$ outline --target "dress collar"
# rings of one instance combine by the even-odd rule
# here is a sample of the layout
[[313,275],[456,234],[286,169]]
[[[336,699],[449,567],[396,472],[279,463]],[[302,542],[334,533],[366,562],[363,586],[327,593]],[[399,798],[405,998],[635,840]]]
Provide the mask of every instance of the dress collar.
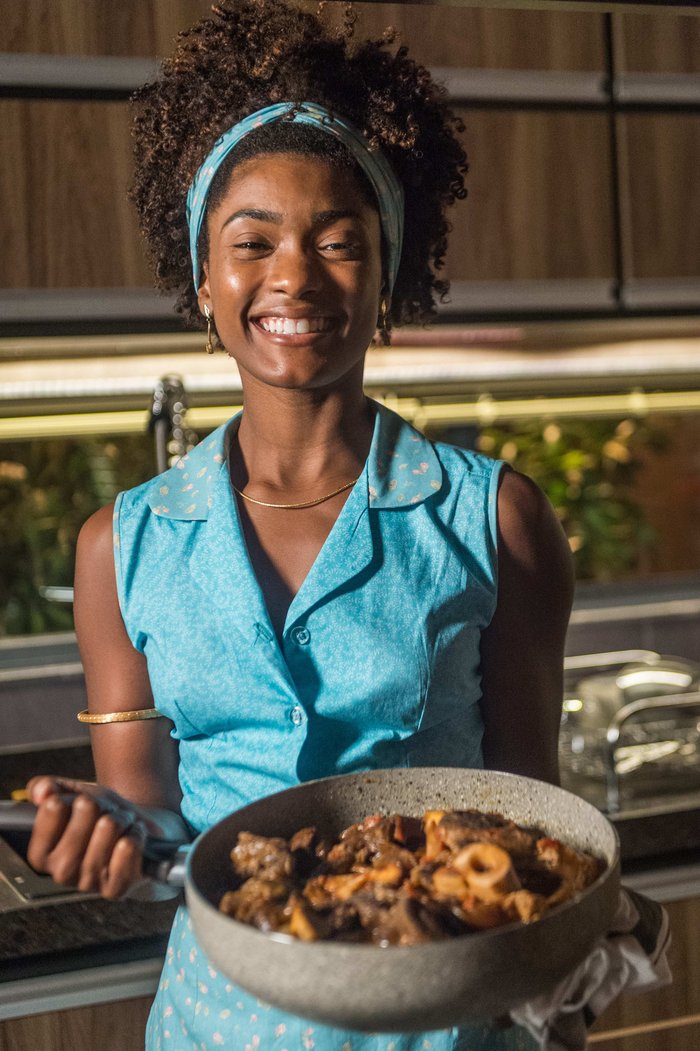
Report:
[[[369,508],[398,509],[417,504],[432,496],[443,487],[443,472],[432,443],[398,415],[379,403],[373,402],[376,412],[374,432],[365,470],[359,484],[367,484]],[[147,490],[147,501],[153,513],[160,517],[178,520],[200,521],[208,519],[220,473],[225,469],[229,428],[241,416],[240,412],[209,435],[171,468],[153,480]]]

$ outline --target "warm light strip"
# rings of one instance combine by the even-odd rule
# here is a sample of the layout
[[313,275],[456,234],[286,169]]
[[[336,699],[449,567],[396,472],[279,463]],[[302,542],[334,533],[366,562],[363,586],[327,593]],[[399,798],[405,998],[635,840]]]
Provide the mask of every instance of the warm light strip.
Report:
[[441,403],[423,404],[417,399],[385,399],[386,403],[411,420],[419,428],[436,423],[444,424],[470,422],[488,426],[496,422],[505,422],[538,417],[587,417],[644,416],[652,412],[685,412],[700,409],[700,391],[664,392],[646,392],[639,390],[623,394],[497,400],[485,395],[472,403]]
[[20,417],[0,419],[0,440],[20,440],[57,437],[77,437],[118,434],[142,433],[148,425],[148,414],[142,410],[131,411],[65,414]]
[[[142,410],[64,414],[0,418],[0,441],[21,440],[56,437],[79,437],[142,433],[148,428],[149,414]],[[208,430],[224,422],[239,410],[240,406],[204,407],[189,410],[187,417],[188,425],[197,430]]]
[[588,1042],[592,1044],[616,1039],[629,1038],[638,1035],[656,1033],[660,1033],[666,1030],[697,1024],[700,1020],[700,1014],[694,1014],[631,1026],[621,1029],[609,1030],[588,1034]]
[[[482,426],[531,418],[602,417],[643,416],[653,412],[682,413],[700,410],[700,391],[660,392],[646,392],[638,390],[624,394],[497,400],[485,395],[477,401],[423,403],[419,399],[377,394],[372,395],[420,428],[436,424],[444,425],[470,423]],[[142,410],[109,412],[17,417],[0,419],[0,441],[55,437],[74,437],[139,433],[145,431],[149,415]],[[192,407],[187,416],[188,423],[194,430],[206,430],[218,426],[239,410],[240,406]]]

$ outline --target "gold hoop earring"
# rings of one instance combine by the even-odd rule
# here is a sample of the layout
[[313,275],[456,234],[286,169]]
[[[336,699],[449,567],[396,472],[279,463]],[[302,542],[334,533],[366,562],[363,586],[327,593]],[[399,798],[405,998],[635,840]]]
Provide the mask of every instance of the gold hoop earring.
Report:
[[212,321],[213,317],[210,310],[209,306],[205,304],[204,309],[204,313],[207,323],[207,341],[205,345],[205,349],[208,354],[213,354],[215,349],[212,340]]

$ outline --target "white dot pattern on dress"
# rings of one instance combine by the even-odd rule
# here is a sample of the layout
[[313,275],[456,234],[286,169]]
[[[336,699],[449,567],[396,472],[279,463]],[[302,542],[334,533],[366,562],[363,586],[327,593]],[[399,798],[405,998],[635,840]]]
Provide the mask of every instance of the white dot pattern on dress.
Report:
[[[536,1045],[530,1036],[517,1028],[495,1030],[482,1026],[402,1036],[387,1034],[360,1034],[331,1029],[279,1012],[227,982],[209,963],[195,942],[188,915],[184,907],[177,912],[172,935],[185,934],[185,950],[188,961],[194,948],[195,963],[185,977],[188,989],[198,989],[204,984],[207,992],[200,993],[193,1010],[191,995],[179,1000],[159,995],[160,1011],[155,1004],[148,1023],[146,1051],[213,1051],[217,1048],[228,1048],[232,1051],[536,1051]],[[201,983],[197,976],[212,970],[217,976],[210,983]],[[174,968],[174,952],[166,952],[165,971]],[[159,988],[164,990],[165,980]]]

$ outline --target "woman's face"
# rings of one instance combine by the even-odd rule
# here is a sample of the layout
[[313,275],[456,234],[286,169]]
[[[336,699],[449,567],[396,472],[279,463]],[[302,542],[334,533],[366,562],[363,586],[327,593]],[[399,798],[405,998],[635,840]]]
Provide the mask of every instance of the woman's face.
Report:
[[376,328],[382,278],[379,212],[366,203],[351,172],[332,167],[321,159],[294,154],[274,154],[255,157],[234,170],[226,195],[208,217],[209,254],[199,292],[200,307],[209,306],[222,344],[239,365],[244,382],[250,377],[269,386],[292,389],[317,389],[332,386],[355,372],[361,381],[364,356]]

